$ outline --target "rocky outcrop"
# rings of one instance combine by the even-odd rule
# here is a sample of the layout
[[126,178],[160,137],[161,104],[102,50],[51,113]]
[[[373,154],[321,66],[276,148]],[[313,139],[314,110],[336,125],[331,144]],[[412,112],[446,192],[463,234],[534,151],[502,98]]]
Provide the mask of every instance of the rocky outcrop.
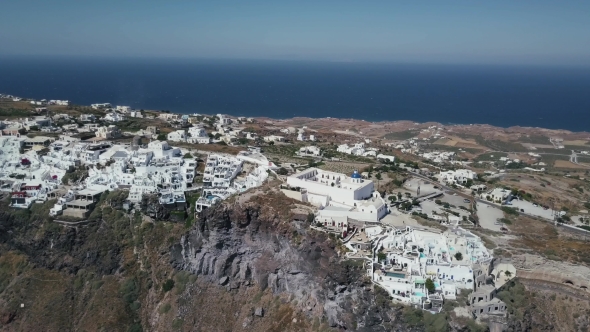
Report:
[[[363,330],[386,330],[394,327],[396,314],[386,293],[380,293],[376,296],[372,285],[364,275],[363,262],[341,262],[335,249],[336,242],[325,234],[311,230],[305,222],[291,221],[281,221],[271,216],[262,216],[259,208],[253,205],[231,207],[219,206],[206,212],[191,231],[184,236],[179,244],[173,246],[171,255],[172,263],[176,268],[196,274],[229,291],[244,287],[258,287],[268,289],[278,296],[285,295],[295,302],[300,310],[310,317],[322,317],[333,327]],[[399,325],[395,330],[402,331],[406,329]]]
[[540,280],[544,281],[564,284],[578,289],[582,292],[587,293],[590,286],[590,269],[586,266],[567,262],[550,260],[539,255],[526,254],[512,256],[513,265],[517,268],[517,276],[523,279]]

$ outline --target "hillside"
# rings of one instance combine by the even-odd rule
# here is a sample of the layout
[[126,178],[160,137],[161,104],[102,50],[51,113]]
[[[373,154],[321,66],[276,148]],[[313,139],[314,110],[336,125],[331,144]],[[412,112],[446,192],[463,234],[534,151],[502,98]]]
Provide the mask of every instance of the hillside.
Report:
[[[343,250],[337,239],[311,229],[306,221],[295,221],[291,212],[292,201],[269,187],[265,187],[210,210],[193,223],[153,220],[139,211],[124,212],[120,205],[126,194],[120,191],[105,194],[87,226],[65,227],[49,220],[46,213],[52,202],[35,204],[30,211],[9,209],[3,199],[0,210],[0,331],[307,331],[485,331],[483,327],[450,313],[434,315],[394,304],[383,290],[374,287],[364,273],[363,263],[341,259]],[[582,330],[587,324],[583,309],[567,310],[589,305],[586,298],[564,299],[563,290],[546,289],[541,296],[522,290],[515,292],[509,289],[507,294],[515,294],[514,311],[506,327],[513,331],[549,330],[553,331]],[[555,319],[563,320],[562,310],[578,317],[562,328],[536,311],[542,305],[543,310],[558,310]],[[545,301],[553,295],[557,301]]]

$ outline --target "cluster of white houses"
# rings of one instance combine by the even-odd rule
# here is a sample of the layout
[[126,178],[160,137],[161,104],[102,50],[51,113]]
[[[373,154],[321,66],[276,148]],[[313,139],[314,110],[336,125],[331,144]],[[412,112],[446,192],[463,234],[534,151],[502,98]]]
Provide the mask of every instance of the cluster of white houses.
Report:
[[[374,258],[374,264],[367,271],[371,276],[373,281],[383,287],[397,301],[414,305],[433,312],[439,312],[445,300],[455,300],[458,293],[462,291],[473,291],[469,296],[469,309],[474,317],[485,315],[503,315],[506,311],[506,305],[496,297],[497,289],[517,274],[512,264],[500,264],[485,247],[481,239],[472,233],[461,228],[455,228],[442,232],[411,227],[399,228],[385,228],[381,226],[370,226],[363,229],[363,236],[355,234],[347,244],[353,254],[364,247],[360,238],[364,236],[371,249],[381,254]],[[427,281],[432,282],[433,288],[426,287]]]
[[[212,205],[227,198],[232,195],[262,185],[267,178],[270,171],[276,168],[275,164],[269,161],[262,155],[256,152],[248,151],[242,151],[236,156],[217,154],[210,154],[207,159],[203,176],[203,186],[202,193],[196,203],[196,211],[200,212],[206,209]],[[256,166],[253,170],[247,174],[242,175],[244,163],[248,163]]]
[[[31,138],[18,136],[0,136],[0,176],[1,190],[10,193],[12,197],[11,207],[27,208],[35,202],[42,202],[50,198],[59,198],[49,214],[56,216],[61,214],[82,218],[87,217],[104,191],[109,190],[124,189],[129,190],[128,200],[131,204],[141,202],[145,194],[157,194],[160,204],[170,208],[182,208],[186,205],[185,191],[201,190],[194,185],[197,161],[179,149],[171,146],[165,141],[154,140],[144,145],[139,144],[136,138],[132,144],[114,144],[110,142],[92,143],[40,137]],[[232,195],[260,185],[267,179],[269,171],[277,167],[258,152],[244,151],[236,156],[212,154],[208,156],[203,177],[203,189],[202,196],[197,203],[197,211],[201,210]],[[78,169],[84,167],[81,177],[65,191],[61,183],[65,174]],[[244,163],[253,164],[254,168],[248,172],[243,172]],[[42,148],[43,154],[38,153]]]
[[[287,196],[318,206],[315,221],[330,229],[342,232],[351,258],[374,257],[367,269],[374,282],[386,289],[395,300],[435,312],[440,311],[445,300],[455,300],[460,291],[473,291],[469,297],[469,309],[473,316],[492,315],[503,315],[507,306],[495,296],[501,284],[515,275],[514,267],[509,264],[495,265],[492,254],[487,250],[479,237],[459,227],[451,228],[445,232],[409,227],[398,228],[384,225],[378,222],[389,212],[386,203],[375,190],[372,181],[365,179],[356,171],[349,175],[310,168],[287,177],[288,188],[282,190]],[[474,178],[474,174],[462,170],[441,175],[441,180],[454,183],[466,183],[465,179]],[[429,290],[426,286],[427,279],[435,286]]]

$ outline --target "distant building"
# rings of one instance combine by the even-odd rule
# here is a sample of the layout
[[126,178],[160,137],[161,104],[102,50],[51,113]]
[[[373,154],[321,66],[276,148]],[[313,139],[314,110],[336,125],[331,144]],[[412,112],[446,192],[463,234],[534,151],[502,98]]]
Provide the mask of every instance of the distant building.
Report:
[[91,107],[94,109],[103,109],[112,108],[112,105],[109,103],[99,103],[95,104],[91,104]]
[[210,138],[207,134],[204,128],[200,126],[196,126],[194,127],[190,127],[188,130],[188,135],[187,142],[191,143],[202,144],[209,144],[210,142]]
[[284,137],[280,136],[272,135],[268,136],[263,137],[264,141],[269,142],[282,142],[284,141]]
[[183,129],[179,130],[178,130],[168,133],[167,138],[167,140],[175,142],[186,142],[187,140],[187,135],[185,130]]
[[116,122],[121,121],[125,118],[120,114],[115,112],[111,112],[111,113],[106,114],[103,119],[106,121],[112,122]]
[[96,137],[100,138],[109,139],[117,138],[121,136],[121,132],[117,126],[115,125],[110,125],[107,127],[108,126],[99,127],[97,131],[95,133]]
[[94,122],[96,119],[95,115],[91,114],[81,114],[80,117],[80,121],[83,122]]
[[118,111],[125,113],[127,113],[131,111],[133,109],[129,106],[116,106],[115,110]]

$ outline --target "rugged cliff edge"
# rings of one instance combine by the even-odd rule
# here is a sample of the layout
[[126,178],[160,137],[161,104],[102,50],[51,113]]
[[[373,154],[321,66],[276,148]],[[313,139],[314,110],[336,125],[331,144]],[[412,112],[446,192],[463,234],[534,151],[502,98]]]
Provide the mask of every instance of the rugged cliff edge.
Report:
[[[483,327],[454,316],[451,310],[435,315],[394,304],[386,292],[370,283],[363,261],[342,259],[343,248],[335,238],[311,229],[307,222],[295,220],[291,212],[297,203],[269,187],[231,199],[209,210],[192,224],[152,219],[139,211],[125,212],[119,205],[124,192],[105,193],[92,216],[93,221],[82,226],[63,227],[46,216],[52,203],[36,204],[29,210],[9,209],[7,200],[0,200],[0,331],[31,331],[35,330],[54,331],[317,331],[486,331]],[[506,301],[513,312],[506,328],[510,331],[546,330],[551,331],[584,331],[588,326],[589,300],[571,289],[557,289],[553,284],[513,284],[506,291]]]
[[323,233],[311,230],[306,222],[281,220],[273,216],[264,215],[260,207],[253,204],[241,206],[221,206],[206,213],[189,233],[182,237],[181,242],[173,247],[171,255],[174,267],[198,275],[230,292],[241,288],[256,287],[263,291],[268,289],[273,295],[281,296],[291,303],[296,303],[293,307],[308,319],[318,317],[326,321],[329,326],[350,329],[378,331],[392,330],[405,330],[396,317],[398,313],[390,304],[386,294],[373,288],[364,270],[363,262],[341,262],[336,246],[336,241]]

